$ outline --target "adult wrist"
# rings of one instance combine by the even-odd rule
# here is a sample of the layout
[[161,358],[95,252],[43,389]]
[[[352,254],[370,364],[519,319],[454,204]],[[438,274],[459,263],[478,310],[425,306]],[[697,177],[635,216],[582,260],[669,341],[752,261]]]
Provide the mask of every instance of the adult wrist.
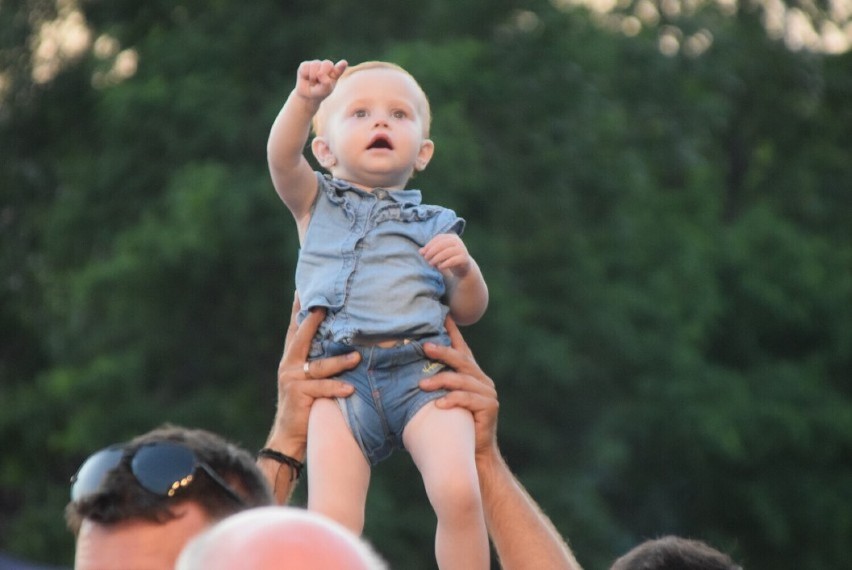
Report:
[[306,445],[303,443],[299,443],[283,438],[270,438],[264,445],[263,449],[272,449],[292,458],[300,462],[304,462],[306,458]]
[[506,470],[508,467],[498,447],[496,445],[476,454],[475,461],[480,482],[493,478],[495,474],[501,470]]
[[289,436],[286,429],[281,428],[273,431],[269,436],[263,447],[274,449],[299,461],[304,463],[306,456],[306,439],[302,437]]
[[258,451],[257,456],[258,459],[265,458],[273,461],[279,464],[279,468],[285,465],[290,469],[290,482],[295,481],[300,478],[304,465],[302,462],[292,457],[273,448],[265,447]]

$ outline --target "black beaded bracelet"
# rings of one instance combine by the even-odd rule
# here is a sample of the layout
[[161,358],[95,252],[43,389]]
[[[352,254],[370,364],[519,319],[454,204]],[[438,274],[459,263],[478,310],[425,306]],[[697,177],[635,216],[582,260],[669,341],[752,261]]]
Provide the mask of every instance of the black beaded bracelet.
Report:
[[290,481],[298,480],[301,475],[304,464],[292,457],[270,448],[264,448],[258,451],[257,456],[271,459],[280,463],[288,465],[290,468],[291,474]]

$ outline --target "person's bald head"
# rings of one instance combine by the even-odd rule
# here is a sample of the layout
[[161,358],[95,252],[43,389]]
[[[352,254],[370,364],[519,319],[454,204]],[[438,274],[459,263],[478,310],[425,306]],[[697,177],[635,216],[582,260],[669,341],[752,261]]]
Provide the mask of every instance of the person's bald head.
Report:
[[291,570],[326,568],[349,570],[385,570],[387,566],[369,545],[357,536],[337,523],[321,515],[290,507],[262,507],[248,510],[225,519],[192,541],[183,552],[177,563],[176,570],[223,570],[235,568],[248,568],[263,570],[285,567]]

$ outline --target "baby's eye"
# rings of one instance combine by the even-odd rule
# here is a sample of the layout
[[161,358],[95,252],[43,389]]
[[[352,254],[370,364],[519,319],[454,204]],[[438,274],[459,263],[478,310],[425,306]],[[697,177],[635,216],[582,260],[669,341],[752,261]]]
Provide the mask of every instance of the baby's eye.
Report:
[[353,116],[359,118],[363,118],[367,116],[367,111],[363,109],[358,109],[353,112]]
[[392,114],[393,118],[398,119],[403,119],[407,117],[407,113],[405,111],[401,110],[396,110],[392,112]]

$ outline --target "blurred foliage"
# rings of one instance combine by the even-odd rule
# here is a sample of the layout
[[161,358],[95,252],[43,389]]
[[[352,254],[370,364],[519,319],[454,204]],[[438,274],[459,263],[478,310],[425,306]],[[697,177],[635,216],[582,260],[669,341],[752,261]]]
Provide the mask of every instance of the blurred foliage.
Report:
[[[712,40],[701,53],[661,53],[658,29],[646,26],[631,36],[615,33],[581,8],[534,0],[436,0],[417,7],[387,0],[316,2],[83,1],[78,5],[91,31],[90,48],[67,58],[49,81],[33,81],[32,37],[74,3],[30,0],[0,5],[0,426],[0,549],[46,562],[70,564],[74,544],[61,519],[69,477],[85,454],[168,421],[213,429],[253,449],[261,443],[272,418],[276,367],[289,312],[297,247],[294,223],[271,189],[265,162],[265,137],[303,58],[391,59],[410,69],[428,92],[434,108],[435,161],[414,182],[431,202],[449,205],[469,220],[466,242],[485,272],[493,298],[486,317],[464,333],[501,396],[500,441],[510,464],[571,543],[584,567],[601,568],[641,539],[671,532],[709,540],[752,568],[836,569],[852,558],[852,227],[852,138],[852,58],[791,51],[764,32],[759,12],[747,7],[730,15],[707,3],[677,19],[683,34],[704,30]],[[432,568],[433,516],[409,457],[399,454],[375,470],[365,533],[396,568]],[[134,72],[112,76],[120,50],[97,50],[111,42],[139,59]]]

